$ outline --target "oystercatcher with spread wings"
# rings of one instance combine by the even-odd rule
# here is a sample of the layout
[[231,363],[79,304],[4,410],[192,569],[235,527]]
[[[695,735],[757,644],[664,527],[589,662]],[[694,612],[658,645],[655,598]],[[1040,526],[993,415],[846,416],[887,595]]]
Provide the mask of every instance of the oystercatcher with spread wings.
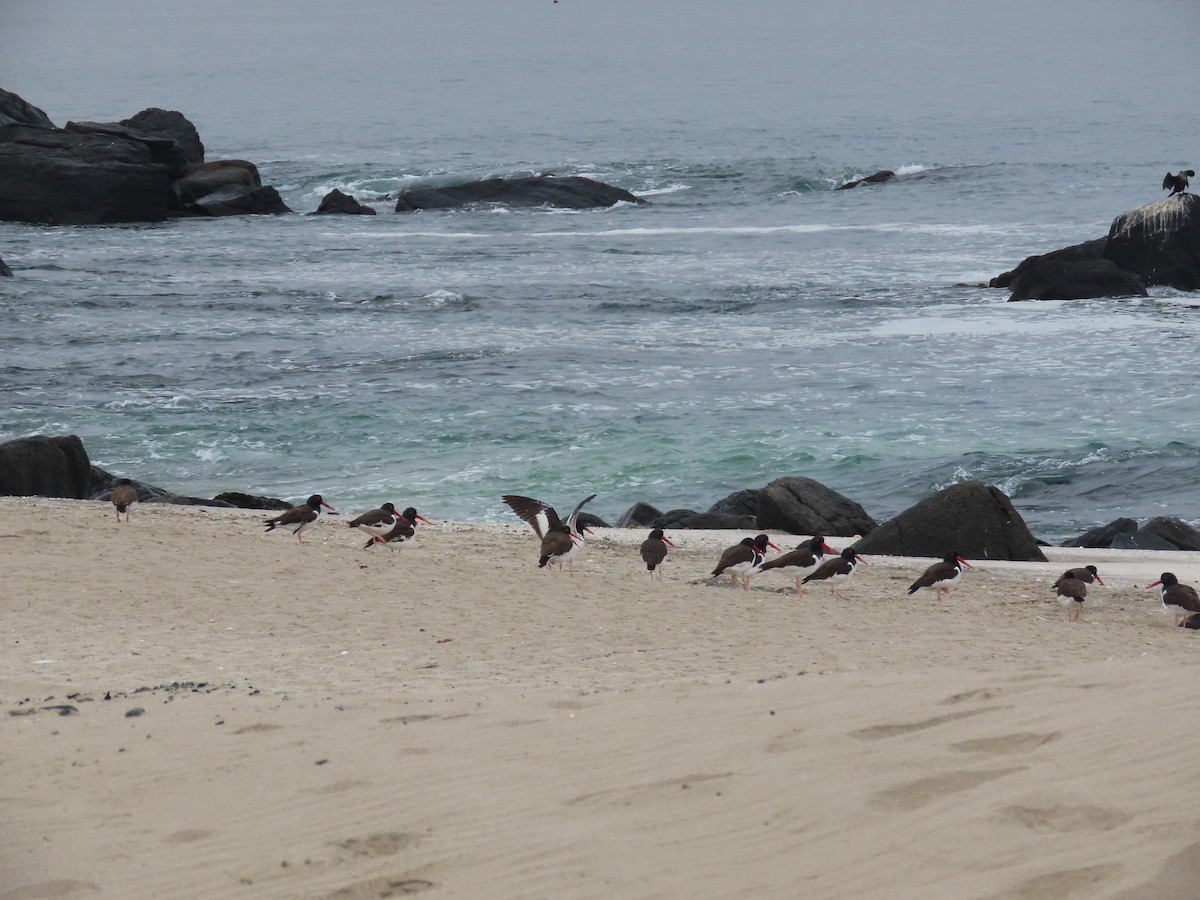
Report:
[[317,521],[322,507],[336,512],[333,507],[326,503],[318,493],[309,497],[305,503],[295,506],[275,517],[268,519],[264,522],[267,533],[278,527],[285,527],[296,526],[293,533],[297,538],[298,542],[302,543],[302,533]]
[[542,501],[519,495],[503,495],[501,499],[522,519],[530,525],[541,540],[541,548],[538,565],[545,568],[551,562],[557,563],[560,572],[565,562],[570,564],[584,540],[584,533],[578,526],[578,519],[581,508],[597,496],[592,493],[578,504],[565,522],[561,520],[553,507]]

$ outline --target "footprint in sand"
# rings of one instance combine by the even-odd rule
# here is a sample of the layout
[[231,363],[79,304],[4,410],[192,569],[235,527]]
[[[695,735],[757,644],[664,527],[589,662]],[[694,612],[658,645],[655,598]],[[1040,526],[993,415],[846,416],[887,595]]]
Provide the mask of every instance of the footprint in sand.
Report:
[[1006,755],[1030,752],[1040,747],[1057,740],[1062,736],[1060,732],[1048,733],[1017,733],[996,737],[967,740],[951,745],[953,749],[961,752],[982,753],[997,755]]
[[1124,868],[1116,864],[1092,866],[1084,868],[1055,872],[1028,879],[1015,887],[990,896],[987,900],[1081,900],[1098,896],[1105,884],[1121,874]]
[[1119,810],[1096,806],[1059,804],[1039,807],[1018,805],[1005,807],[997,812],[1000,818],[1016,822],[1034,831],[1060,833],[1108,831],[1129,821],[1132,816]]
[[1000,708],[998,707],[988,707],[983,709],[969,710],[947,714],[918,722],[889,724],[873,726],[850,732],[850,736],[862,740],[879,740],[920,731],[951,722],[979,715]]
[[683,795],[692,787],[706,782],[730,778],[735,773],[728,772],[715,774],[696,774],[623,788],[618,788],[582,795],[567,801],[567,806],[586,805],[599,805],[630,806],[635,802],[659,803],[666,798]]
[[365,838],[352,838],[332,843],[354,857],[381,857],[392,856],[412,845],[418,840],[418,836],[410,833],[396,832],[389,832],[375,834]]
[[870,799],[869,804],[874,807],[888,811],[912,811],[954,794],[970,790],[978,786],[1023,770],[1027,767],[1021,767],[979,771],[969,770],[959,770],[922,778],[912,782],[879,792]]
[[282,726],[271,724],[260,723],[241,727],[233,731],[232,734],[236,735],[267,732],[276,730],[280,730]]
[[987,688],[982,688],[954,694],[940,701],[942,705],[952,705],[971,700],[990,700],[994,699],[1003,693],[1000,689]]
[[193,843],[204,839],[211,836],[214,832],[202,829],[186,829],[173,832],[165,837],[165,843],[172,844],[182,844]]

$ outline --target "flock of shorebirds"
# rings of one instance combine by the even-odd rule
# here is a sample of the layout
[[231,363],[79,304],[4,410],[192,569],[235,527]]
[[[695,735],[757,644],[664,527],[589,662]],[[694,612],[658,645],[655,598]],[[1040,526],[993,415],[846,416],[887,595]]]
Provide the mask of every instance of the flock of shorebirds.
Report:
[[[765,533],[746,538],[723,551],[710,577],[729,574],[733,586],[749,590],[751,576],[774,569],[794,577],[797,596],[802,596],[803,585],[816,582],[829,583],[831,595],[845,599],[836,586],[853,575],[859,563],[867,562],[850,546],[838,553],[819,534],[784,553]],[[593,494],[581,501],[564,521],[546,502],[521,495],[505,495],[501,498],[517,516],[530,525],[540,540],[538,567],[570,567],[591,530],[579,523],[581,509],[597,495]],[[412,545],[418,522],[432,524],[412,507],[399,511],[390,502],[348,521],[347,525],[369,535],[364,550],[378,545],[398,550]],[[1174,574],[1166,572],[1145,588],[1159,587],[1163,608],[1176,612],[1176,624],[1200,629],[1200,597],[1195,588],[1180,583]],[[944,608],[944,598],[971,565],[954,549],[928,568],[908,588],[909,595],[925,588],[934,592]],[[1054,582],[1055,595],[1069,610],[1069,620],[1079,622],[1089,583],[1104,584],[1094,564],[1067,570]],[[302,503],[264,521],[266,532],[288,527],[302,544],[302,534],[318,520],[322,508],[337,512],[317,493]],[[661,528],[654,528],[640,546],[640,555],[651,578],[661,575],[669,547],[675,546]],[[120,480],[110,496],[119,522],[122,514],[129,520],[129,509],[137,500],[136,491],[127,479]],[[766,556],[768,547],[781,553],[770,560]]]

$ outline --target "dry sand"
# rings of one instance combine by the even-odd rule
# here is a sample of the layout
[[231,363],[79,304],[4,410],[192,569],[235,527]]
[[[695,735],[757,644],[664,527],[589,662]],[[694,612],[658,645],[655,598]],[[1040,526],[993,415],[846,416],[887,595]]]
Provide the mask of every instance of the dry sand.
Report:
[[[1187,898],[1200,895],[1200,800],[1191,761],[1200,743],[1198,633],[1176,628],[1146,584],[1167,569],[1189,584],[1200,581],[1200,554],[1049,550],[1051,564],[977,562],[941,611],[933,595],[904,591],[929,561],[875,557],[842,587],[845,601],[816,586],[798,600],[787,575],[761,573],[747,593],[705,580],[719,551],[742,533],[679,532],[662,583],[649,580],[635,552],[646,532],[607,530],[590,539],[570,575],[536,569],[537,543],[528,527],[438,523],[403,553],[371,550],[337,518],[322,520],[301,545],[287,533],[262,534],[261,515],[140,504],[120,526],[107,503],[0,499],[2,650],[0,654],[0,900],[43,898],[683,898]],[[1049,586],[1066,566],[1094,562],[1110,587],[1093,587],[1080,624],[1068,623]]]

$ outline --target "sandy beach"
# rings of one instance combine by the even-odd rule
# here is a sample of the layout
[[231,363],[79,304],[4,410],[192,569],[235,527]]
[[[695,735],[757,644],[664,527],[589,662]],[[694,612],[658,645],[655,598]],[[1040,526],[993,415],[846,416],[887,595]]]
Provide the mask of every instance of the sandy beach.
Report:
[[[398,553],[372,549],[338,517],[323,518],[299,543],[286,532],[262,533],[262,514],[139,504],[120,526],[109,504],[27,498],[0,498],[3,648],[0,658],[0,900],[47,898],[625,898],[1144,898],[1192,900],[1200,874],[1198,794],[1190,764],[1200,733],[1191,689],[1200,675],[1198,633],[1177,628],[1146,583],[1171,570],[1186,584],[1200,583],[1200,554],[1046,548],[1050,563],[976,562],[940,610],[933,594],[904,592],[931,560],[872,557],[835,597],[818,585],[796,598],[790,576],[763,572],[746,592],[706,578],[719,552],[743,533],[677,532],[662,582],[649,580],[636,552],[646,530],[602,530],[589,540],[570,574],[536,569],[537,542],[528,526],[438,522],[419,531],[417,545]],[[1066,566],[1095,563],[1108,587],[1092,586],[1080,623],[1070,623],[1049,586]],[[799,537],[775,535],[789,549]]]

